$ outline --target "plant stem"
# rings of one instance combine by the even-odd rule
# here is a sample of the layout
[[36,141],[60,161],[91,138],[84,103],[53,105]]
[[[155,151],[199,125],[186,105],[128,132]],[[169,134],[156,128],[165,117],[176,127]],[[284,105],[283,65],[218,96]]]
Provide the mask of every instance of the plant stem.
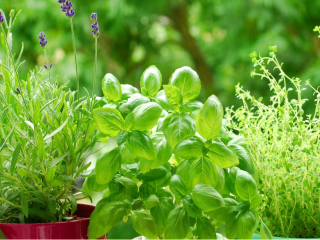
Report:
[[71,31],[72,35],[73,48],[74,52],[75,60],[76,71],[77,87],[77,100],[79,100],[79,90],[80,86],[79,77],[78,71],[77,56],[76,49],[75,38],[73,24],[72,18],[70,18]]
[[15,204],[9,201],[4,198],[0,198],[0,202],[1,201],[10,205],[16,208],[22,209],[21,208],[21,206]]
[[93,100],[92,98],[92,109],[93,107],[94,100],[95,94],[94,94],[95,92],[95,88],[97,76],[97,38],[95,38],[95,56],[94,71],[94,79],[93,83],[92,96]]
[[51,84],[51,79],[50,72],[51,70],[49,65],[49,61],[46,51],[45,47],[44,49],[45,57],[46,57],[47,65],[48,69],[47,69],[49,73],[49,81]]

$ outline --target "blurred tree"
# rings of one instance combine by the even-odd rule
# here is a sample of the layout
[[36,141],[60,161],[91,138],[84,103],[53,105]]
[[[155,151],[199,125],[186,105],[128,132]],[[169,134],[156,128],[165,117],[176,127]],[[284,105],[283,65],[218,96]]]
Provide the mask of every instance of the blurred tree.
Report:
[[[311,82],[316,86],[320,85],[320,79],[316,78],[320,73],[318,66],[320,45],[316,35],[312,31],[313,27],[320,24],[319,12],[320,2],[309,0],[302,1],[292,0],[235,0],[231,1],[215,0],[163,0],[159,1],[135,0],[72,0],[76,14],[74,19],[79,56],[81,81],[90,90],[93,74],[93,40],[91,36],[89,19],[91,12],[98,12],[101,35],[99,39],[99,68],[98,75],[101,79],[106,72],[113,72],[122,83],[129,82],[138,86],[140,77],[145,68],[153,64],[158,66],[163,75],[164,82],[168,81],[170,76],[175,69],[184,65],[189,65],[197,71],[205,86],[202,98],[213,93],[218,94],[225,106],[237,104],[234,95],[234,85],[239,82],[258,96],[268,96],[265,90],[265,83],[250,79],[251,65],[249,55],[254,50],[262,54],[267,54],[269,45],[277,45],[279,50],[279,59],[285,63],[285,69],[289,74],[306,79],[311,78]],[[37,36],[40,31],[45,31],[49,40],[48,51],[54,64],[53,75],[61,75],[60,81],[71,80],[71,87],[75,88],[73,65],[71,38],[68,20],[60,10],[58,0],[2,0],[1,7],[8,14],[11,8],[23,10],[19,24],[14,33],[16,37],[15,51],[19,51],[19,41],[25,42],[25,57],[27,62],[21,72],[36,64],[43,64],[45,59],[37,43]]]

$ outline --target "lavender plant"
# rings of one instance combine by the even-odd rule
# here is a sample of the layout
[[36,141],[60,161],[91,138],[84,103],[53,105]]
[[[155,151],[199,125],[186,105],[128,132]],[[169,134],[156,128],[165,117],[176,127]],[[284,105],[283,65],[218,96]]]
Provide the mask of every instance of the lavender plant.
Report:
[[[12,31],[18,20],[20,12],[16,15],[12,11],[8,22],[2,11],[0,11],[1,41],[5,56],[0,62],[0,209],[0,221],[10,223],[27,223],[56,222],[70,219],[70,215],[76,210],[76,200],[72,193],[75,188],[75,181],[91,164],[84,165],[85,160],[91,153],[96,140],[96,131],[91,111],[98,103],[89,94],[84,97],[77,97],[79,93],[70,90],[66,83],[61,86],[51,83],[46,76],[47,70],[43,68],[33,70],[23,77],[19,74],[20,58],[22,54],[22,49],[19,55],[15,54],[12,45]],[[74,12],[70,1],[65,1],[63,9],[71,20]],[[39,35],[41,48],[47,47],[47,41],[43,32]],[[51,64],[46,68],[52,68]]]
[[260,192],[264,194],[265,202],[261,208],[260,213],[264,221],[268,223],[269,228],[275,236],[299,238],[312,238],[320,237],[319,221],[320,217],[320,195],[319,160],[320,146],[319,142],[320,130],[320,92],[311,86],[309,81],[305,82],[313,91],[316,98],[314,104],[314,113],[306,115],[303,108],[305,103],[311,99],[303,92],[307,89],[302,86],[302,81],[298,78],[287,76],[276,56],[277,47],[270,46],[270,57],[262,57],[253,52],[251,56],[255,69],[251,75],[267,81],[271,93],[270,104],[264,103],[263,99],[255,97],[238,85],[236,89],[237,97],[243,102],[243,106],[236,110],[228,108],[226,116],[230,128],[245,136],[248,142],[248,149],[259,171],[260,177]]
[[[182,239],[186,238],[217,239],[216,229],[220,226],[225,226],[225,233],[228,238],[250,239],[259,221],[257,209],[261,203],[262,197],[258,192],[256,182],[250,173],[254,174],[254,169],[243,139],[225,131],[223,127],[223,107],[217,97],[212,94],[204,104],[196,100],[200,92],[201,84],[198,74],[189,67],[178,68],[172,75],[168,85],[164,85],[162,91],[162,75],[157,67],[151,66],[143,72],[140,82],[141,91],[127,84],[121,85],[117,78],[108,72],[102,81],[102,88],[106,102],[105,107],[93,109],[93,117],[101,134],[104,138],[115,138],[118,146],[105,154],[98,160],[95,168],[85,181],[83,188],[88,193],[103,191],[104,197],[98,204],[90,219],[89,238],[97,238],[108,232],[116,225],[130,217],[134,229],[140,234],[148,238]],[[263,222],[262,233],[264,238],[273,238]]]

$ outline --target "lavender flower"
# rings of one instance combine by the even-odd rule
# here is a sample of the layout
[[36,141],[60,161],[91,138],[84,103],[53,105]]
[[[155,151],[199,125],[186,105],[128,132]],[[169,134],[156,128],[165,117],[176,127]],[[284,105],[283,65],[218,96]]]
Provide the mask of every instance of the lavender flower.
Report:
[[4,20],[4,16],[3,18],[1,11],[0,13],[0,25]]
[[75,15],[75,11],[72,8],[72,2],[68,0],[58,0],[58,2],[62,4],[61,9],[64,13],[65,11],[65,14],[66,16],[71,18]]
[[97,17],[97,13],[92,13],[91,15],[91,19],[92,23],[97,21],[99,19]]
[[46,38],[46,34],[45,36],[44,32],[40,32],[39,35],[40,42],[39,40],[39,42],[42,48],[43,48],[47,45],[48,41],[44,38]]
[[53,65],[52,62],[48,67],[45,63],[44,68],[47,70],[51,70],[51,69]]
[[19,95],[21,92],[22,91],[18,88],[16,88],[16,91]]
[[94,39],[95,38],[98,38],[100,36],[99,25],[97,19],[98,21],[97,13],[92,13],[91,17],[91,21],[93,22],[91,26],[91,30],[93,34]]

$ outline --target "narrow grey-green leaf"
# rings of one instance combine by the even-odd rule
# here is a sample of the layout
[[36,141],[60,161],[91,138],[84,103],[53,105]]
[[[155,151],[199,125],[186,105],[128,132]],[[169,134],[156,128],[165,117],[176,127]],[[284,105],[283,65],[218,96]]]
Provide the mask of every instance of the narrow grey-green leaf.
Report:
[[16,164],[18,159],[21,147],[20,143],[18,143],[12,154],[10,169],[10,173],[13,177],[15,170]]

